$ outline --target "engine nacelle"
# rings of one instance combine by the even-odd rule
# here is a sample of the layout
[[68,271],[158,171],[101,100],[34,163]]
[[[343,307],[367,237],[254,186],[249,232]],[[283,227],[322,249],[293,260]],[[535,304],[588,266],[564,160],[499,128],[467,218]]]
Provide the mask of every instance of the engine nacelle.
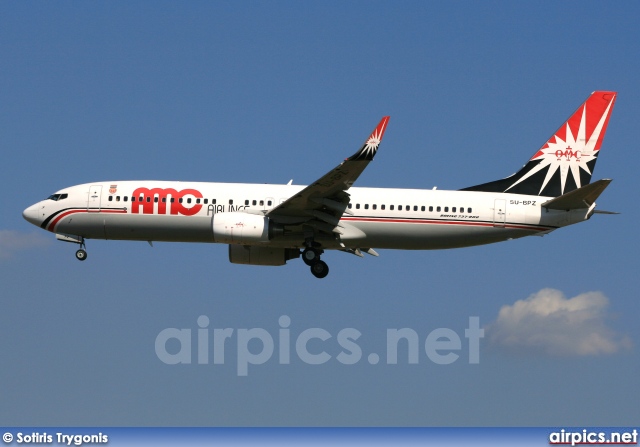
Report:
[[229,259],[231,263],[268,266],[278,266],[286,264],[286,261],[300,256],[300,251],[297,249],[270,247],[243,245],[233,245],[229,244]]
[[239,244],[251,244],[267,242],[275,236],[283,233],[283,227],[270,221],[269,217],[252,214],[237,212],[231,212],[227,213],[217,213],[213,218],[213,233],[214,241],[218,243]]

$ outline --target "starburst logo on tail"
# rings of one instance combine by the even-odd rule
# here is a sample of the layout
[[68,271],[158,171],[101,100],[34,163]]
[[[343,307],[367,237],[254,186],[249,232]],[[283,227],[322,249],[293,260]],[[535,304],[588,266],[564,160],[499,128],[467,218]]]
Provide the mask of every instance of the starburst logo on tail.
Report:
[[561,194],[564,194],[568,176],[571,175],[577,189],[582,186],[580,173],[581,169],[590,175],[592,174],[588,165],[589,161],[596,160],[599,149],[598,141],[606,124],[613,101],[611,99],[594,129],[588,129],[588,117],[590,122],[598,118],[587,115],[596,112],[590,111],[587,102],[572,116],[530,160],[540,162],[508,188],[506,192],[537,173],[547,169],[545,177],[538,193],[540,195],[556,172],[560,171]]

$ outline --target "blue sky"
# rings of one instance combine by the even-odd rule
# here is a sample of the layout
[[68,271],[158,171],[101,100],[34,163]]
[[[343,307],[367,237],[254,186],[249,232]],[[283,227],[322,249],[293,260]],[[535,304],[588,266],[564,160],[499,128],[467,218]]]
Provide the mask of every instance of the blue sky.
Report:
[[[149,425],[248,426],[329,425],[368,426],[637,425],[639,392],[637,234],[638,208],[632,200],[640,182],[632,152],[640,108],[640,37],[636,22],[640,8],[636,3],[568,2],[353,2],[0,2],[0,176],[7,191],[0,220],[0,359],[0,421],[5,425]],[[359,179],[358,186],[456,189],[507,176],[519,169],[594,89],[620,92],[593,178],[615,179],[599,200],[599,209],[623,212],[617,216],[595,215],[590,221],[549,234],[483,247],[431,252],[380,251],[380,258],[327,253],[331,274],[319,282],[302,262],[267,268],[229,264],[223,245],[88,241],[89,260],[76,262],[73,245],[61,243],[22,220],[21,210],[61,188],[84,182],[141,179],[307,184],[354,152],[384,114],[392,117],[376,159]],[[210,318],[209,328],[263,328],[277,339],[281,315],[289,316],[292,339],[308,328],[324,328],[333,338],[308,345],[313,352],[327,351],[333,359],[322,365],[307,365],[292,355],[291,365],[281,365],[275,357],[238,378],[234,349],[228,350],[225,365],[167,365],[159,360],[153,343],[165,328],[196,329],[201,314]],[[421,351],[418,364],[409,364],[400,352],[398,365],[368,363],[368,353],[383,354],[386,330],[411,327],[423,342],[432,330],[447,327],[461,336],[460,359],[449,365],[436,365]],[[360,330],[363,359],[353,366],[338,363],[336,335],[343,327]],[[487,331],[480,347],[480,364],[470,364],[464,331],[473,315]],[[500,309],[526,299],[523,324],[499,318]],[[532,311],[543,299],[558,304],[554,318],[544,318]],[[517,341],[509,347],[500,335],[505,333]]]

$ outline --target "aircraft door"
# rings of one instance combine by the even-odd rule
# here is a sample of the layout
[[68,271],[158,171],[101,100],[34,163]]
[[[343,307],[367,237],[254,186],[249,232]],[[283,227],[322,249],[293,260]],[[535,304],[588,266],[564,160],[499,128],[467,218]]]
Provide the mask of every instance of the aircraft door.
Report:
[[494,227],[498,227],[502,228],[505,226],[506,218],[506,199],[495,199],[494,206]]
[[88,197],[87,210],[90,212],[100,212],[101,208],[101,201],[102,185],[92,185],[89,190]]

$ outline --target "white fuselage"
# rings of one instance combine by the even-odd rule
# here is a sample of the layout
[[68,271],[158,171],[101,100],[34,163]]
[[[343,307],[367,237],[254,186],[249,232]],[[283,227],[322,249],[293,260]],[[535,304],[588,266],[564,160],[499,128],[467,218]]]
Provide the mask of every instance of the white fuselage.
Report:
[[300,257],[316,278],[326,278],[330,267],[320,258],[326,250],[339,250],[359,256],[365,253],[377,257],[376,249],[431,250],[481,245],[543,233],[586,220],[595,212],[595,201],[612,179],[604,179],[589,183],[616,96],[615,92],[595,91],[519,171],[508,177],[456,191],[352,187],[376,155],[390,118],[384,116],[360,148],[352,155],[307,186],[227,183],[151,181],[122,181],[89,183],[64,189],[25,210],[22,215],[29,222],[56,234],[57,239],[80,244],[75,257],[82,262],[87,259],[85,239],[228,243],[229,262],[239,264],[279,266]]
[[[152,181],[119,181],[84,184],[64,189],[25,210],[24,215],[30,222],[56,234],[78,236],[89,239],[132,240],[180,242],[215,242],[212,229],[213,222],[220,213],[237,212],[261,215],[302,190],[304,186],[286,185]],[[458,191],[351,187],[349,191],[350,197],[349,210],[352,214],[345,213],[340,220],[341,235],[339,239],[328,237],[319,241],[327,249],[343,247],[397,249],[444,249],[478,245],[552,231],[557,228],[589,219],[591,209],[568,211],[547,210],[540,205],[550,198],[517,194]],[[277,247],[300,248],[304,246],[304,228],[289,224],[289,229],[266,242],[262,241],[255,244]]]

